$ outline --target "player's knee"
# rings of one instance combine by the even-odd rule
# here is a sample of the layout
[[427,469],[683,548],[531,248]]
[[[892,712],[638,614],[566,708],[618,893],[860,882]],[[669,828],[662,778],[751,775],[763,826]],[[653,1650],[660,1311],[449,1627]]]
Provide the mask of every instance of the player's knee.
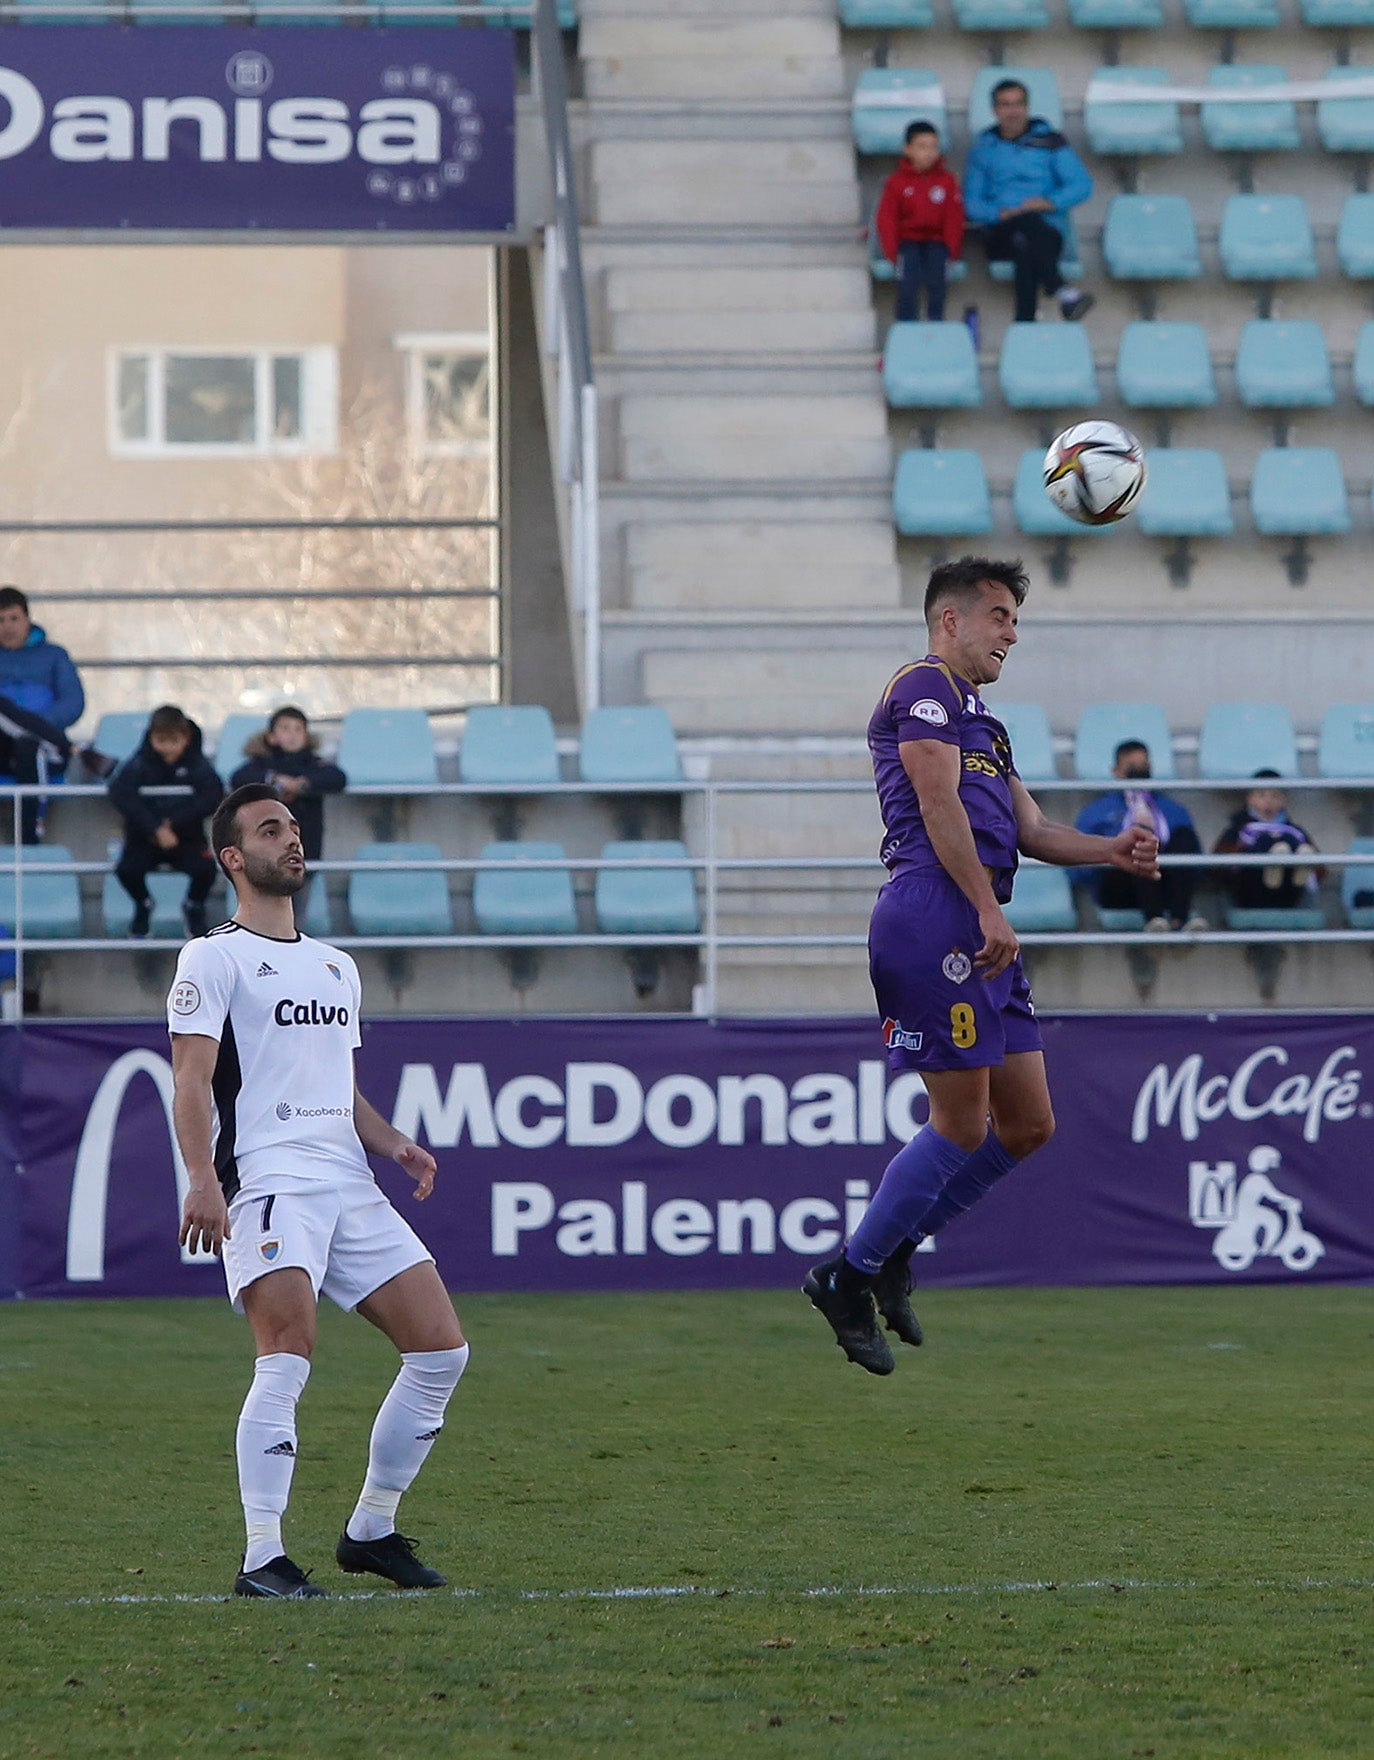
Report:
[[1024,1159],[1046,1145],[1054,1137],[1056,1122],[1052,1111],[1047,1108],[1043,1113],[1017,1122],[1002,1138],[1009,1152],[1019,1160]]

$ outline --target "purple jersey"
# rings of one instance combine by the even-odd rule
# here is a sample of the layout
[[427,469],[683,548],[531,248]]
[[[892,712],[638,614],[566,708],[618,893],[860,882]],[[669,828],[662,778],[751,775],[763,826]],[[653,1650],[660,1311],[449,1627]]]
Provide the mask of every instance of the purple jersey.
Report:
[[881,859],[893,874],[945,872],[926,832],[916,792],[903,766],[899,746],[908,740],[929,739],[956,746],[961,752],[960,800],[967,814],[979,858],[993,873],[996,896],[1003,902],[1009,899],[1017,860],[1017,826],[1009,779],[1015,774],[1009,739],[1003,726],[989,713],[975,690],[937,658],[931,656],[902,668],[886,687],[869,723],[868,740],[885,828]]

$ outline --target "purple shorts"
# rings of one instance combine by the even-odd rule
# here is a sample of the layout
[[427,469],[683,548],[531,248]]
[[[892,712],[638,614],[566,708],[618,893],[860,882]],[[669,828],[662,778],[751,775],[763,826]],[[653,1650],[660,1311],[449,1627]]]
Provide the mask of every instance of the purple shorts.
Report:
[[935,1071],[1001,1066],[1007,1055],[1044,1049],[1029,985],[1019,957],[995,979],[984,980],[972,963],[982,943],[976,912],[955,883],[942,873],[899,873],[883,887],[874,906],[869,935],[870,971],[891,1069]]

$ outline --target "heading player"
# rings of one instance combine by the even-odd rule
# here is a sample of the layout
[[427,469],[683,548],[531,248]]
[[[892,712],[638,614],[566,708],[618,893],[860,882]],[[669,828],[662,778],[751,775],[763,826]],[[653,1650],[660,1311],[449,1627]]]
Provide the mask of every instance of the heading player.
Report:
[[1006,917],[1019,853],[1057,866],[1109,864],[1139,877],[1157,877],[1158,840],[1152,830],[1133,824],[1109,839],[1047,821],[1015,771],[1008,734],[983,703],[979,689],[997,681],[1017,635],[1018,612],[1030,584],[1020,563],[965,557],[934,569],[923,601],[930,649],[925,659],[902,667],[886,687],[869,724],[868,738],[886,832],[881,855],[892,876],[879,892],[870,927],[870,970],[891,1068],[921,1072],[930,1098],[930,1121],[890,1163],[874,1198],[844,1252],[809,1271],[802,1288],[829,1323],[848,1358],[875,1374],[889,1374],[896,1365],[877,1318],[906,1343],[919,1346],[923,1335],[910,1303],[910,1258],[918,1243],[975,1203],[1001,1177],[1050,1139],[1055,1129],[1040,1035],[1015,933]]
[[346,953],[296,931],[291,901],[307,880],[298,824],[270,786],[250,783],[227,796],[213,818],[212,848],[238,894],[235,918],[183,947],[168,1004],[175,1086],[174,1123],[190,1180],[179,1239],[193,1251],[222,1252],[231,1302],[249,1321],[256,1348],[254,1376],[237,1425],[237,1460],[248,1541],[234,1593],[250,1597],[307,1598],[325,1594],[284,1552],[281,1531],[296,1459],[296,1407],[310,1373],[319,1291],[378,1326],[401,1353],[401,1368],[376,1417],[363,1490],[335,1550],[346,1572],[373,1572],[404,1588],[442,1586],[445,1577],[420,1561],[394,1524],[398,1505],[432,1448],[470,1353],[430,1253],[376,1185],[366,1154],[390,1157],[415,1180],[418,1201],[432,1193],[437,1164],[429,1153],[389,1125],[357,1090],[354,1071],[362,993],[356,965]]

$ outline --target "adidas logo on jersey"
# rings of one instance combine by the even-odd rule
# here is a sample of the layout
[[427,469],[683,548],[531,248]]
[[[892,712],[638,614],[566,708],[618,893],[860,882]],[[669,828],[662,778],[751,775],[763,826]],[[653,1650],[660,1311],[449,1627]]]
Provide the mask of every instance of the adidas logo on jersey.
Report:
[[255,975],[260,978],[275,976],[279,975],[276,970],[264,961],[259,967]]

